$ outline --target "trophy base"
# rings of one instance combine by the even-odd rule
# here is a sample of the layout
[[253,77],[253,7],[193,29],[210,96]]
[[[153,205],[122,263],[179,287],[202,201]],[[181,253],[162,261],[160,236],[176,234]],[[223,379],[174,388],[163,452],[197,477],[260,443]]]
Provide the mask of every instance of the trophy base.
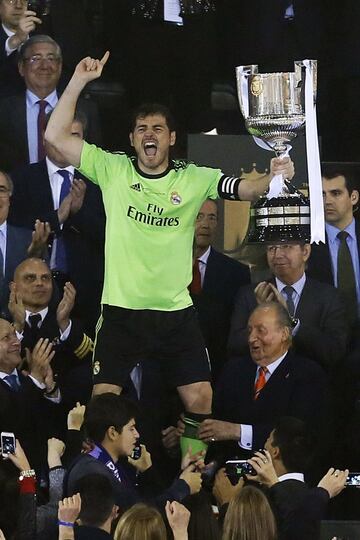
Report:
[[253,206],[250,213],[250,225],[246,240],[247,244],[260,243],[267,243],[306,242],[310,242],[310,205],[308,199],[299,192],[286,196],[281,196],[270,199],[264,196],[259,199]]

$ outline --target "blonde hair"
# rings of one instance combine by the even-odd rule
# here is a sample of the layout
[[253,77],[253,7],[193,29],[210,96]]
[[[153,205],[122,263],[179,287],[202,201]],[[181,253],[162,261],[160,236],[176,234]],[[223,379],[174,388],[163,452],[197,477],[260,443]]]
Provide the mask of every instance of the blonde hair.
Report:
[[134,505],[122,515],[117,525],[114,535],[114,540],[167,540],[166,528],[163,520],[159,512],[154,508],[141,503]]
[[258,489],[252,486],[245,486],[234,498],[230,503],[225,517],[222,540],[276,540],[277,536],[275,519],[269,503],[265,495]]

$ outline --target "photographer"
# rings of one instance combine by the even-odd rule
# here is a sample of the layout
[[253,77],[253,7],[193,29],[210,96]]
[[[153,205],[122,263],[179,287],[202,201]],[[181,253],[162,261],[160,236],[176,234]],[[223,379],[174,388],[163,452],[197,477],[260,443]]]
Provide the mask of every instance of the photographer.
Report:
[[17,67],[18,55],[17,53],[18,49],[29,37],[30,32],[34,31],[37,25],[41,24],[41,20],[37,17],[35,12],[27,8],[28,0],[16,0],[14,3],[7,0],[0,0],[0,20],[1,18],[0,33],[0,97],[11,95],[18,91],[22,90],[24,86]]
[[[73,494],[80,478],[91,473],[102,474],[110,479],[115,492],[115,503],[123,510],[142,500],[141,491],[141,484],[153,474],[151,457],[145,446],[141,444],[141,457],[136,460],[131,458],[139,435],[135,426],[135,418],[138,412],[135,404],[120,396],[110,393],[106,393],[92,398],[86,409],[84,426],[88,436],[94,443],[94,447],[89,453],[80,455],[69,468],[65,489],[67,495]],[[153,490],[153,503],[163,512],[166,501],[182,501],[188,494],[198,492],[201,487],[201,477],[200,472],[194,472],[198,463],[191,463],[189,458],[187,466],[170,487],[158,495],[154,494],[155,486]],[[153,487],[157,483],[151,479]]]
[[321,480],[316,488],[310,488],[304,481],[304,472],[308,467],[312,449],[312,442],[302,421],[289,417],[284,417],[278,421],[267,440],[264,451],[258,452],[248,461],[256,471],[256,476],[247,475],[247,479],[259,482],[269,489],[267,494],[276,514],[281,538],[294,540],[315,539],[319,538],[320,521],[324,518],[329,499],[339,494],[344,489],[349,470],[342,471],[331,468]]

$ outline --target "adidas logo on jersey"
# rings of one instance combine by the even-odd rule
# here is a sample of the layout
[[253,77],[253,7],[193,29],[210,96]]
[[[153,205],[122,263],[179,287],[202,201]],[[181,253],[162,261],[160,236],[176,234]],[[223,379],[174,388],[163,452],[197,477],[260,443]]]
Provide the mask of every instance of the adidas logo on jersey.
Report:
[[135,184],[134,184],[130,186],[133,189],[139,192],[141,192],[141,184],[139,183]]

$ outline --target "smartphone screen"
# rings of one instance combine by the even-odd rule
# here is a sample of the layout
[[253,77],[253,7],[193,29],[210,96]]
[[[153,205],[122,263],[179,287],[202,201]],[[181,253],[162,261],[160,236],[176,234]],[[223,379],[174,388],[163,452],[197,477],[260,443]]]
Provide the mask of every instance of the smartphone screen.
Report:
[[345,485],[349,487],[360,487],[360,472],[350,472],[347,478]]
[[13,433],[3,432],[1,434],[1,440],[2,454],[5,455],[10,454],[14,454],[15,452],[15,437]]

